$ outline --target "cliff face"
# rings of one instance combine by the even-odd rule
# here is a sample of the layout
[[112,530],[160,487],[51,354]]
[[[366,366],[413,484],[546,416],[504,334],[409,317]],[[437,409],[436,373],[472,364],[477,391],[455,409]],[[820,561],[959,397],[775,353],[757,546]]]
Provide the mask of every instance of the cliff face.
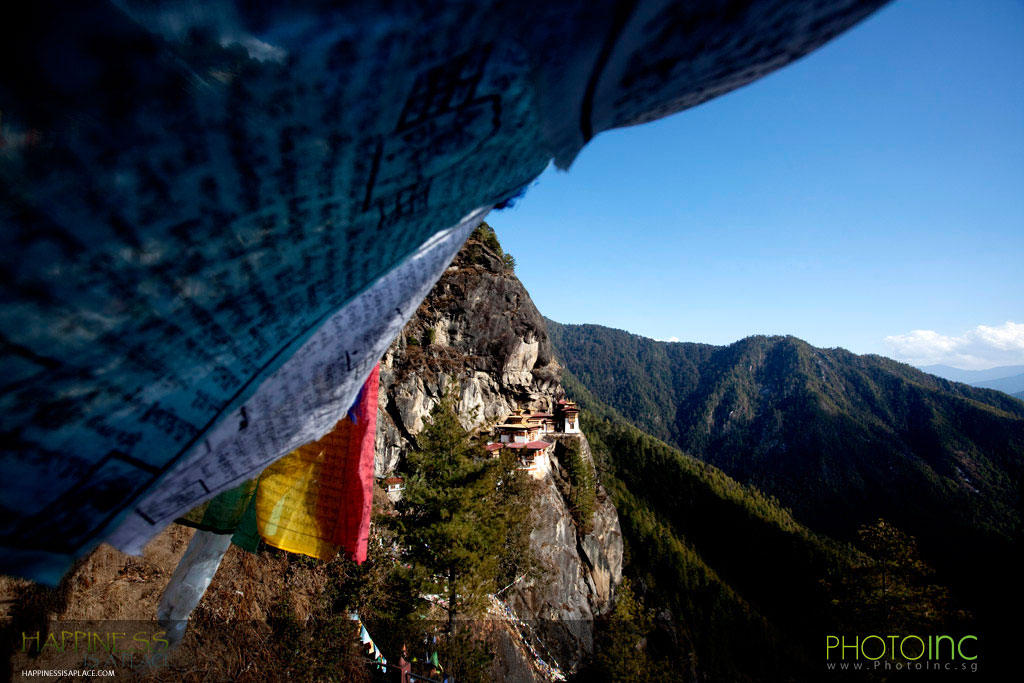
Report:
[[[378,478],[396,471],[424,426],[424,422],[445,391],[456,391],[462,424],[469,430],[487,430],[517,408],[549,410],[564,396],[545,323],[522,284],[506,266],[500,252],[471,237],[382,360],[375,470]],[[576,527],[567,502],[568,474],[554,457],[550,471],[540,480],[532,523],[531,543],[540,565],[539,577],[516,584],[501,596],[521,619],[530,623],[548,652],[565,670],[572,670],[593,648],[593,618],[609,610],[622,572],[622,537],[615,508],[600,487],[589,534]],[[529,680],[529,667],[502,654],[498,663],[503,676]],[[580,441],[583,458],[593,464],[585,435],[553,436]]]
[[560,370],[554,359],[545,324],[520,281],[507,269],[499,256],[471,237],[381,361],[380,410],[378,421],[376,475],[381,476],[393,470],[411,446],[430,412],[446,389],[458,391],[458,409],[467,430],[495,423],[517,407],[550,409],[554,400],[564,395],[559,383]]
[[[535,501],[531,544],[540,562],[543,576],[515,587],[507,601],[522,619],[532,619],[532,625],[550,651],[565,668],[574,670],[582,658],[593,651],[593,619],[612,609],[615,589],[621,580],[623,555],[622,535],[616,510],[603,489],[599,487],[590,532],[585,534],[574,524],[567,501],[569,474],[557,458],[552,458],[552,469],[541,482],[541,489]],[[593,462],[585,434],[556,436],[560,440],[579,440],[584,459]]]

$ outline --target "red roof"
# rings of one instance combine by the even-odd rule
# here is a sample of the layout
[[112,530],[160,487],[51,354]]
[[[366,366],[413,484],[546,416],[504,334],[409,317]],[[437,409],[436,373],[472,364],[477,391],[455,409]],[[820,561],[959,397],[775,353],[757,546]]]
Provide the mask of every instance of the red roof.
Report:
[[396,484],[400,484],[404,482],[404,479],[401,477],[392,477],[385,479],[384,483],[387,485]]
[[550,418],[554,416],[550,413],[538,412],[537,413],[533,413],[533,417]]
[[524,445],[531,450],[538,450],[547,448],[551,443],[544,441],[533,441]]
[[505,444],[505,447],[508,448],[518,449],[527,447],[526,443],[517,442],[515,443],[509,443]]
[[494,451],[499,450],[505,446],[501,443],[492,443],[486,445],[486,450],[490,451]]

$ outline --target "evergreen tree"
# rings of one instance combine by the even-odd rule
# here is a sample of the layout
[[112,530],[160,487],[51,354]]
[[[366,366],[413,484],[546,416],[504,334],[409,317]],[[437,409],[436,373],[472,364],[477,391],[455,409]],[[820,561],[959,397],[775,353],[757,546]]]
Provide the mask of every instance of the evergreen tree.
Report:
[[853,630],[883,630],[887,632],[926,627],[942,630],[970,620],[970,615],[955,606],[948,589],[934,581],[935,572],[920,557],[915,539],[883,519],[862,527],[857,532],[865,557],[832,588],[839,623]]
[[498,582],[521,570],[529,559],[528,544],[529,487],[512,453],[492,459],[482,445],[473,443],[459,421],[453,395],[448,392],[432,413],[430,422],[418,438],[419,449],[408,456],[406,486],[397,516],[398,539],[411,566],[411,580],[422,594],[443,594],[447,597],[448,633],[453,634],[457,612],[478,613],[485,607],[488,594],[496,590]]
[[471,238],[480,242],[500,257],[504,256],[503,250],[498,240],[494,229],[485,222],[483,222],[471,233]]
[[645,646],[645,639],[652,626],[652,617],[634,595],[628,579],[624,579],[617,592],[615,607],[600,640],[595,656],[598,678],[610,681],[637,681],[649,678],[653,672],[653,664],[648,657]]

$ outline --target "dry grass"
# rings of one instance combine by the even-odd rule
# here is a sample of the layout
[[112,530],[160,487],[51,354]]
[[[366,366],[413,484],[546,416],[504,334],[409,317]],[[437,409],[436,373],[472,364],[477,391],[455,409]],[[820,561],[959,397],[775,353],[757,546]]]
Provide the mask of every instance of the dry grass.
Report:
[[[301,639],[301,628],[323,609],[323,597],[331,565],[272,550],[253,555],[231,546],[210,586],[194,613],[184,639],[161,666],[133,671],[117,666],[119,681],[273,681],[286,677],[302,681],[301,672],[292,671],[292,655],[285,649],[302,644],[283,641],[275,631],[277,623],[294,624],[292,640]],[[64,628],[103,632],[128,628],[158,631],[155,618],[158,601],[193,534],[193,529],[172,524],[148,544],[141,557],[130,557],[104,544],[78,563],[55,590],[20,579],[0,576],[0,636],[11,671],[55,667],[82,668],[82,654],[55,654],[52,649],[36,659],[20,651],[23,633],[41,632],[44,643],[49,628],[62,629],[61,622],[77,622]],[[338,648],[347,648],[349,643],[339,643]]]

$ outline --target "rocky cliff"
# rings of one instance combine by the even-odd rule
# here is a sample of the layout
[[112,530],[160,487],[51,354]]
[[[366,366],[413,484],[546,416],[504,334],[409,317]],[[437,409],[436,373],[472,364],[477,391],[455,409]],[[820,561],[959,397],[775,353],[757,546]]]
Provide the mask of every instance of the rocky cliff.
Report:
[[[515,277],[488,227],[471,237],[382,360],[375,470],[381,478],[399,469],[430,412],[446,391],[454,391],[463,426],[482,435],[516,408],[550,410],[564,394],[545,323],[520,281]],[[609,610],[622,573],[623,543],[615,508],[599,487],[595,510],[587,533],[574,522],[567,499],[569,475],[556,457],[539,483],[530,541],[540,566],[539,576],[517,583],[502,596],[520,619],[530,623],[547,652],[566,670],[573,670],[593,649],[593,619]],[[497,664],[503,678],[529,679],[530,668],[502,653]],[[579,439],[583,456],[592,468],[593,463],[585,435],[553,435],[549,439]]]

